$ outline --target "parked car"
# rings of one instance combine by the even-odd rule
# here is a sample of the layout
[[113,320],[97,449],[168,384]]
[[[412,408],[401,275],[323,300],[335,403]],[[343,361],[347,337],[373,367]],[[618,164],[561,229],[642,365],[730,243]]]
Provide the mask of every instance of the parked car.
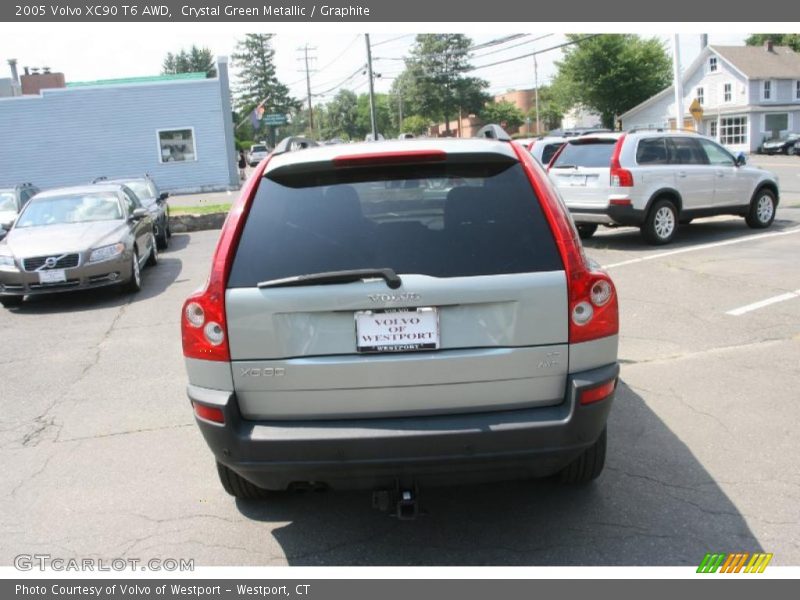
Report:
[[30,183],[24,183],[6,188],[0,188],[0,241],[4,238],[19,213],[24,206],[40,190]]
[[[465,480],[486,480],[558,475],[566,482],[586,482],[598,477],[604,465],[607,420],[617,381],[618,306],[614,285],[606,273],[584,257],[580,241],[554,188],[531,155],[495,126],[492,139],[429,139],[315,147],[293,152],[283,143],[261,164],[230,213],[219,239],[206,286],[185,300],[181,320],[188,389],[198,425],[215,456],[222,486],[235,497],[250,498],[297,487],[368,488],[380,499],[396,490],[398,515],[413,515],[416,487]],[[433,189],[425,182],[457,178],[464,184]]]
[[151,215],[155,230],[155,235],[159,250],[167,249],[171,238],[170,217],[170,208],[167,200],[169,192],[161,192],[152,177],[148,173],[141,176],[125,177],[98,177],[91,183],[112,183],[126,185],[138,198]]
[[794,150],[796,144],[800,139],[800,134],[796,133],[791,133],[776,139],[770,140],[765,142],[761,145],[760,152],[761,153],[769,155],[778,154],[791,154]]
[[127,291],[136,292],[141,288],[141,266],[157,264],[158,256],[152,219],[133,192],[125,186],[116,184],[99,184],[49,190],[36,195],[24,208],[6,237],[0,244],[0,303],[7,308],[19,306],[27,296],[116,285],[122,285]]
[[800,140],[798,140],[794,145],[793,149],[793,153],[798,156],[800,156]]
[[555,154],[565,142],[567,138],[561,137],[546,137],[534,142],[530,148],[530,151],[540,164],[546,167],[549,163]]
[[413,133],[407,132],[399,134],[397,139],[402,140],[410,139],[414,139],[416,137]]
[[255,166],[263,160],[269,153],[269,147],[265,144],[254,144],[253,146],[252,144],[248,153],[248,163],[251,167]]
[[[375,141],[374,137],[372,133],[368,133],[365,137],[365,141]],[[384,135],[378,132],[377,136],[377,140],[380,141],[384,141],[385,139]]]
[[688,224],[694,218],[726,214],[742,216],[751,228],[766,228],[772,224],[779,199],[778,178],[766,170],[747,166],[744,153],[736,157],[713,140],[697,134],[655,130],[624,133],[595,134],[571,139],[559,150],[550,166],[550,177],[559,189],[583,238],[591,237],[600,225],[623,225],[639,227],[645,240],[651,244],[667,244],[674,238],[679,224]]

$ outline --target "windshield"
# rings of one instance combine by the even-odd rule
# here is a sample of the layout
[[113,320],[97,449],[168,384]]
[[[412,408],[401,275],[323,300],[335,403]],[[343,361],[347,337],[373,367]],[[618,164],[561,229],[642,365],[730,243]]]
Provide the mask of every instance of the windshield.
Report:
[[267,152],[267,150],[266,146],[260,145],[256,145],[251,147],[251,152]]
[[13,191],[0,191],[0,212],[11,211],[16,212],[16,205],[15,196]]
[[151,204],[156,200],[149,185],[145,180],[125,180],[118,182],[123,184],[133,191],[136,196],[144,203]]
[[112,192],[73,194],[40,198],[30,201],[16,223],[16,228],[21,228],[50,225],[79,223],[122,219],[123,215],[117,195]]

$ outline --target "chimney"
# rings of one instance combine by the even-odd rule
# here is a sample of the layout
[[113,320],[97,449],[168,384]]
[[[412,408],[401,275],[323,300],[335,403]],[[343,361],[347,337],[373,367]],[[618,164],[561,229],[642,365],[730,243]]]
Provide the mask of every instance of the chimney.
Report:
[[703,33],[705,34],[700,34],[700,47],[701,51],[707,47],[708,45],[708,34]]
[[29,67],[25,66],[24,69],[24,74],[26,75],[30,75],[30,71]]
[[10,67],[11,73],[12,78],[15,83],[19,84],[19,77],[17,67],[17,59],[8,59],[8,63]]
[[764,47],[765,51],[770,53],[774,52],[774,47],[773,40],[769,39],[768,38],[765,42]]

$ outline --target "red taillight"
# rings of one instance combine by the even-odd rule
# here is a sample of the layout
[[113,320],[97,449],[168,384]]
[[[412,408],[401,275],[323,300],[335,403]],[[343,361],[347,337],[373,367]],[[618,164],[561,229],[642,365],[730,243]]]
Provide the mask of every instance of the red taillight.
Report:
[[184,303],[181,318],[183,353],[185,357],[204,360],[223,361],[230,361],[225,308],[225,291],[232,261],[240,238],[242,229],[261,178],[270,159],[270,155],[259,164],[245,185],[225,220],[213,258],[211,272],[204,288],[192,294]]
[[586,259],[579,237],[566,208],[560,200],[550,181],[538,170],[530,154],[522,152],[512,145],[540,202],[553,234],[563,262],[567,280],[569,304],[569,343],[579,343],[617,334],[619,329],[618,318],[618,305],[615,288],[609,276],[600,269],[591,267]]
[[620,161],[620,157],[622,146],[627,134],[622,134],[615,144],[611,160],[610,169],[610,185],[613,187],[631,187],[634,185],[633,178],[631,171],[621,168]]
[[615,379],[597,386],[581,390],[579,397],[579,403],[583,405],[594,403],[607,398],[615,391]]
[[193,402],[193,407],[196,415],[200,418],[217,423],[224,424],[225,420],[223,411],[218,408],[209,406],[195,402]]
[[407,164],[444,161],[448,156],[444,151],[438,150],[423,150],[409,150],[385,152],[379,152],[340,156],[333,159],[333,164],[338,167],[349,166],[361,166],[395,164]]

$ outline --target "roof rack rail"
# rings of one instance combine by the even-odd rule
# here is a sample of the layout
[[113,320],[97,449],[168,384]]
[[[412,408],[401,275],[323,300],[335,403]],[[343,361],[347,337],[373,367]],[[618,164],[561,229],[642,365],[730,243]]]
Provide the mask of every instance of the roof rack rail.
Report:
[[317,146],[319,145],[316,141],[302,136],[290,136],[280,141],[274,148],[273,153],[275,155]]
[[101,181],[109,180],[107,176],[100,176],[95,178],[90,182],[93,184],[95,184]]
[[487,124],[476,133],[474,137],[479,138],[495,139],[501,141],[511,141],[512,139],[508,133],[500,126],[496,124]]
[[686,128],[681,128],[677,129],[668,127],[662,127],[635,127],[627,131],[627,133],[635,133],[643,131],[668,132],[679,132],[699,134],[698,130]]

